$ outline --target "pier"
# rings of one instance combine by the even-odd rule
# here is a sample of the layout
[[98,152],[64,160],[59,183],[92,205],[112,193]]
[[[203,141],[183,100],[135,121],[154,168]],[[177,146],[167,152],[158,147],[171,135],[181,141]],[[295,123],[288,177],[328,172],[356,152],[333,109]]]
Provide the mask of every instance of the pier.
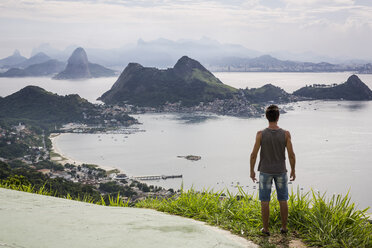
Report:
[[142,180],[158,180],[162,179],[163,180],[175,178],[182,178],[182,175],[157,175],[155,176],[137,176],[131,177],[131,179]]

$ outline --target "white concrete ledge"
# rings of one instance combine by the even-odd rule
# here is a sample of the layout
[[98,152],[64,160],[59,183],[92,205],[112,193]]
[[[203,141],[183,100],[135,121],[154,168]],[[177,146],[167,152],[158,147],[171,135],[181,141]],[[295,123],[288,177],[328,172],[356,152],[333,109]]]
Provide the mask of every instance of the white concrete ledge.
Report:
[[0,188],[0,247],[18,248],[22,247],[33,248],[53,247],[59,248],[87,247],[91,248],[124,247],[128,248],[155,247],[164,248],[169,247],[186,248],[206,248],[210,247],[223,248],[259,247],[256,245],[240,237],[232,235],[226,231],[206,225],[204,223],[147,209],[107,207],[92,204],[10,190]]

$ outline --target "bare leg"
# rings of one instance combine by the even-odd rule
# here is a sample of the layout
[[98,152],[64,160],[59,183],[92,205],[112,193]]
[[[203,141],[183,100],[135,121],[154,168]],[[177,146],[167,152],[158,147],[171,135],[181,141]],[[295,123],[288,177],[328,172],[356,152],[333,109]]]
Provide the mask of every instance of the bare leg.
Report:
[[287,226],[288,212],[288,206],[287,201],[279,201],[280,206],[280,210],[282,226],[282,230],[287,230]]
[[270,214],[269,203],[271,202],[267,201],[261,201],[261,212],[263,224],[263,228],[265,232],[268,232],[269,230],[269,212]]

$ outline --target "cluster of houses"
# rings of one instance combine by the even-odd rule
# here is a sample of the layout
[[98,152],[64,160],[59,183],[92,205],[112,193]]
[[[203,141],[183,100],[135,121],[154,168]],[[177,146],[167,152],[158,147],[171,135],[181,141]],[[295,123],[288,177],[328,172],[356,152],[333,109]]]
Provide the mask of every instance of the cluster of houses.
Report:
[[134,107],[133,105],[115,106],[116,111],[129,111],[128,113],[134,114],[145,113],[157,113],[161,112],[176,113],[190,113],[199,112],[216,114],[223,115],[239,116],[252,117],[261,116],[262,110],[255,105],[250,104],[246,99],[242,98],[240,99],[217,99],[211,102],[200,102],[198,105],[189,107],[182,105],[182,102],[178,102],[172,103],[166,102],[163,106],[159,107]]
[[[20,123],[16,126],[12,126],[11,130],[4,128],[0,127],[0,140],[8,145],[9,145],[23,137],[29,132],[29,130],[25,130],[26,127]],[[21,132],[24,131],[26,132]]]
[[180,102],[172,104],[168,103],[164,105],[163,111],[168,112],[204,112],[222,115],[241,116],[252,117],[261,116],[262,110],[255,105],[250,104],[247,100],[243,98],[237,99],[217,99],[211,102],[200,102],[198,105],[190,107],[181,106]]
[[324,84],[318,84],[306,85],[306,87],[321,88],[330,88],[334,87],[338,85],[337,83],[332,83],[334,84],[328,84],[330,85]]
[[91,185],[99,189],[100,185],[105,183],[114,182],[120,186],[126,187],[130,187],[133,192],[135,192],[135,196],[130,199],[135,200],[143,199],[147,197],[162,197],[162,198],[171,196],[173,194],[173,190],[167,190],[159,187],[147,186],[146,187],[151,190],[143,190],[143,187],[139,187],[139,185],[145,185],[132,178],[128,177],[127,175],[117,170],[110,171],[108,172],[104,170],[91,165],[82,164],[77,166],[70,164],[64,164],[64,170],[56,171],[48,169],[41,169],[37,171],[41,172],[47,175],[52,178],[60,177],[73,182]]
[[[47,148],[46,149],[45,144],[44,135],[37,135],[24,125],[20,123],[19,124],[11,127],[10,129],[6,128],[0,127],[0,143],[10,146],[14,146],[18,144],[24,144],[28,146],[27,153],[21,157],[17,158],[19,160],[27,164],[31,164],[39,162],[42,159],[46,159],[49,155]],[[34,140],[37,139],[41,139],[40,142],[27,143],[23,142],[27,139],[30,140]],[[8,158],[0,158],[1,161],[7,161]]]

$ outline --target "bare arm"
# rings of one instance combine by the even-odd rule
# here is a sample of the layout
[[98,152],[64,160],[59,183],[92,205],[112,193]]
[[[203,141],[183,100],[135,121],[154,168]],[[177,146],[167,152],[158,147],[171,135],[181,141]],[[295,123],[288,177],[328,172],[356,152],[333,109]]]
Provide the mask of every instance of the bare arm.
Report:
[[296,177],[295,169],[296,159],[291,140],[291,136],[289,131],[286,131],[286,144],[288,156],[291,168],[290,177],[290,181],[294,181]]
[[256,139],[250,158],[250,176],[253,181],[254,182],[258,180],[256,178],[255,175],[254,167],[256,162],[257,156],[259,150],[261,145],[261,141],[262,133],[261,131],[257,132]]

